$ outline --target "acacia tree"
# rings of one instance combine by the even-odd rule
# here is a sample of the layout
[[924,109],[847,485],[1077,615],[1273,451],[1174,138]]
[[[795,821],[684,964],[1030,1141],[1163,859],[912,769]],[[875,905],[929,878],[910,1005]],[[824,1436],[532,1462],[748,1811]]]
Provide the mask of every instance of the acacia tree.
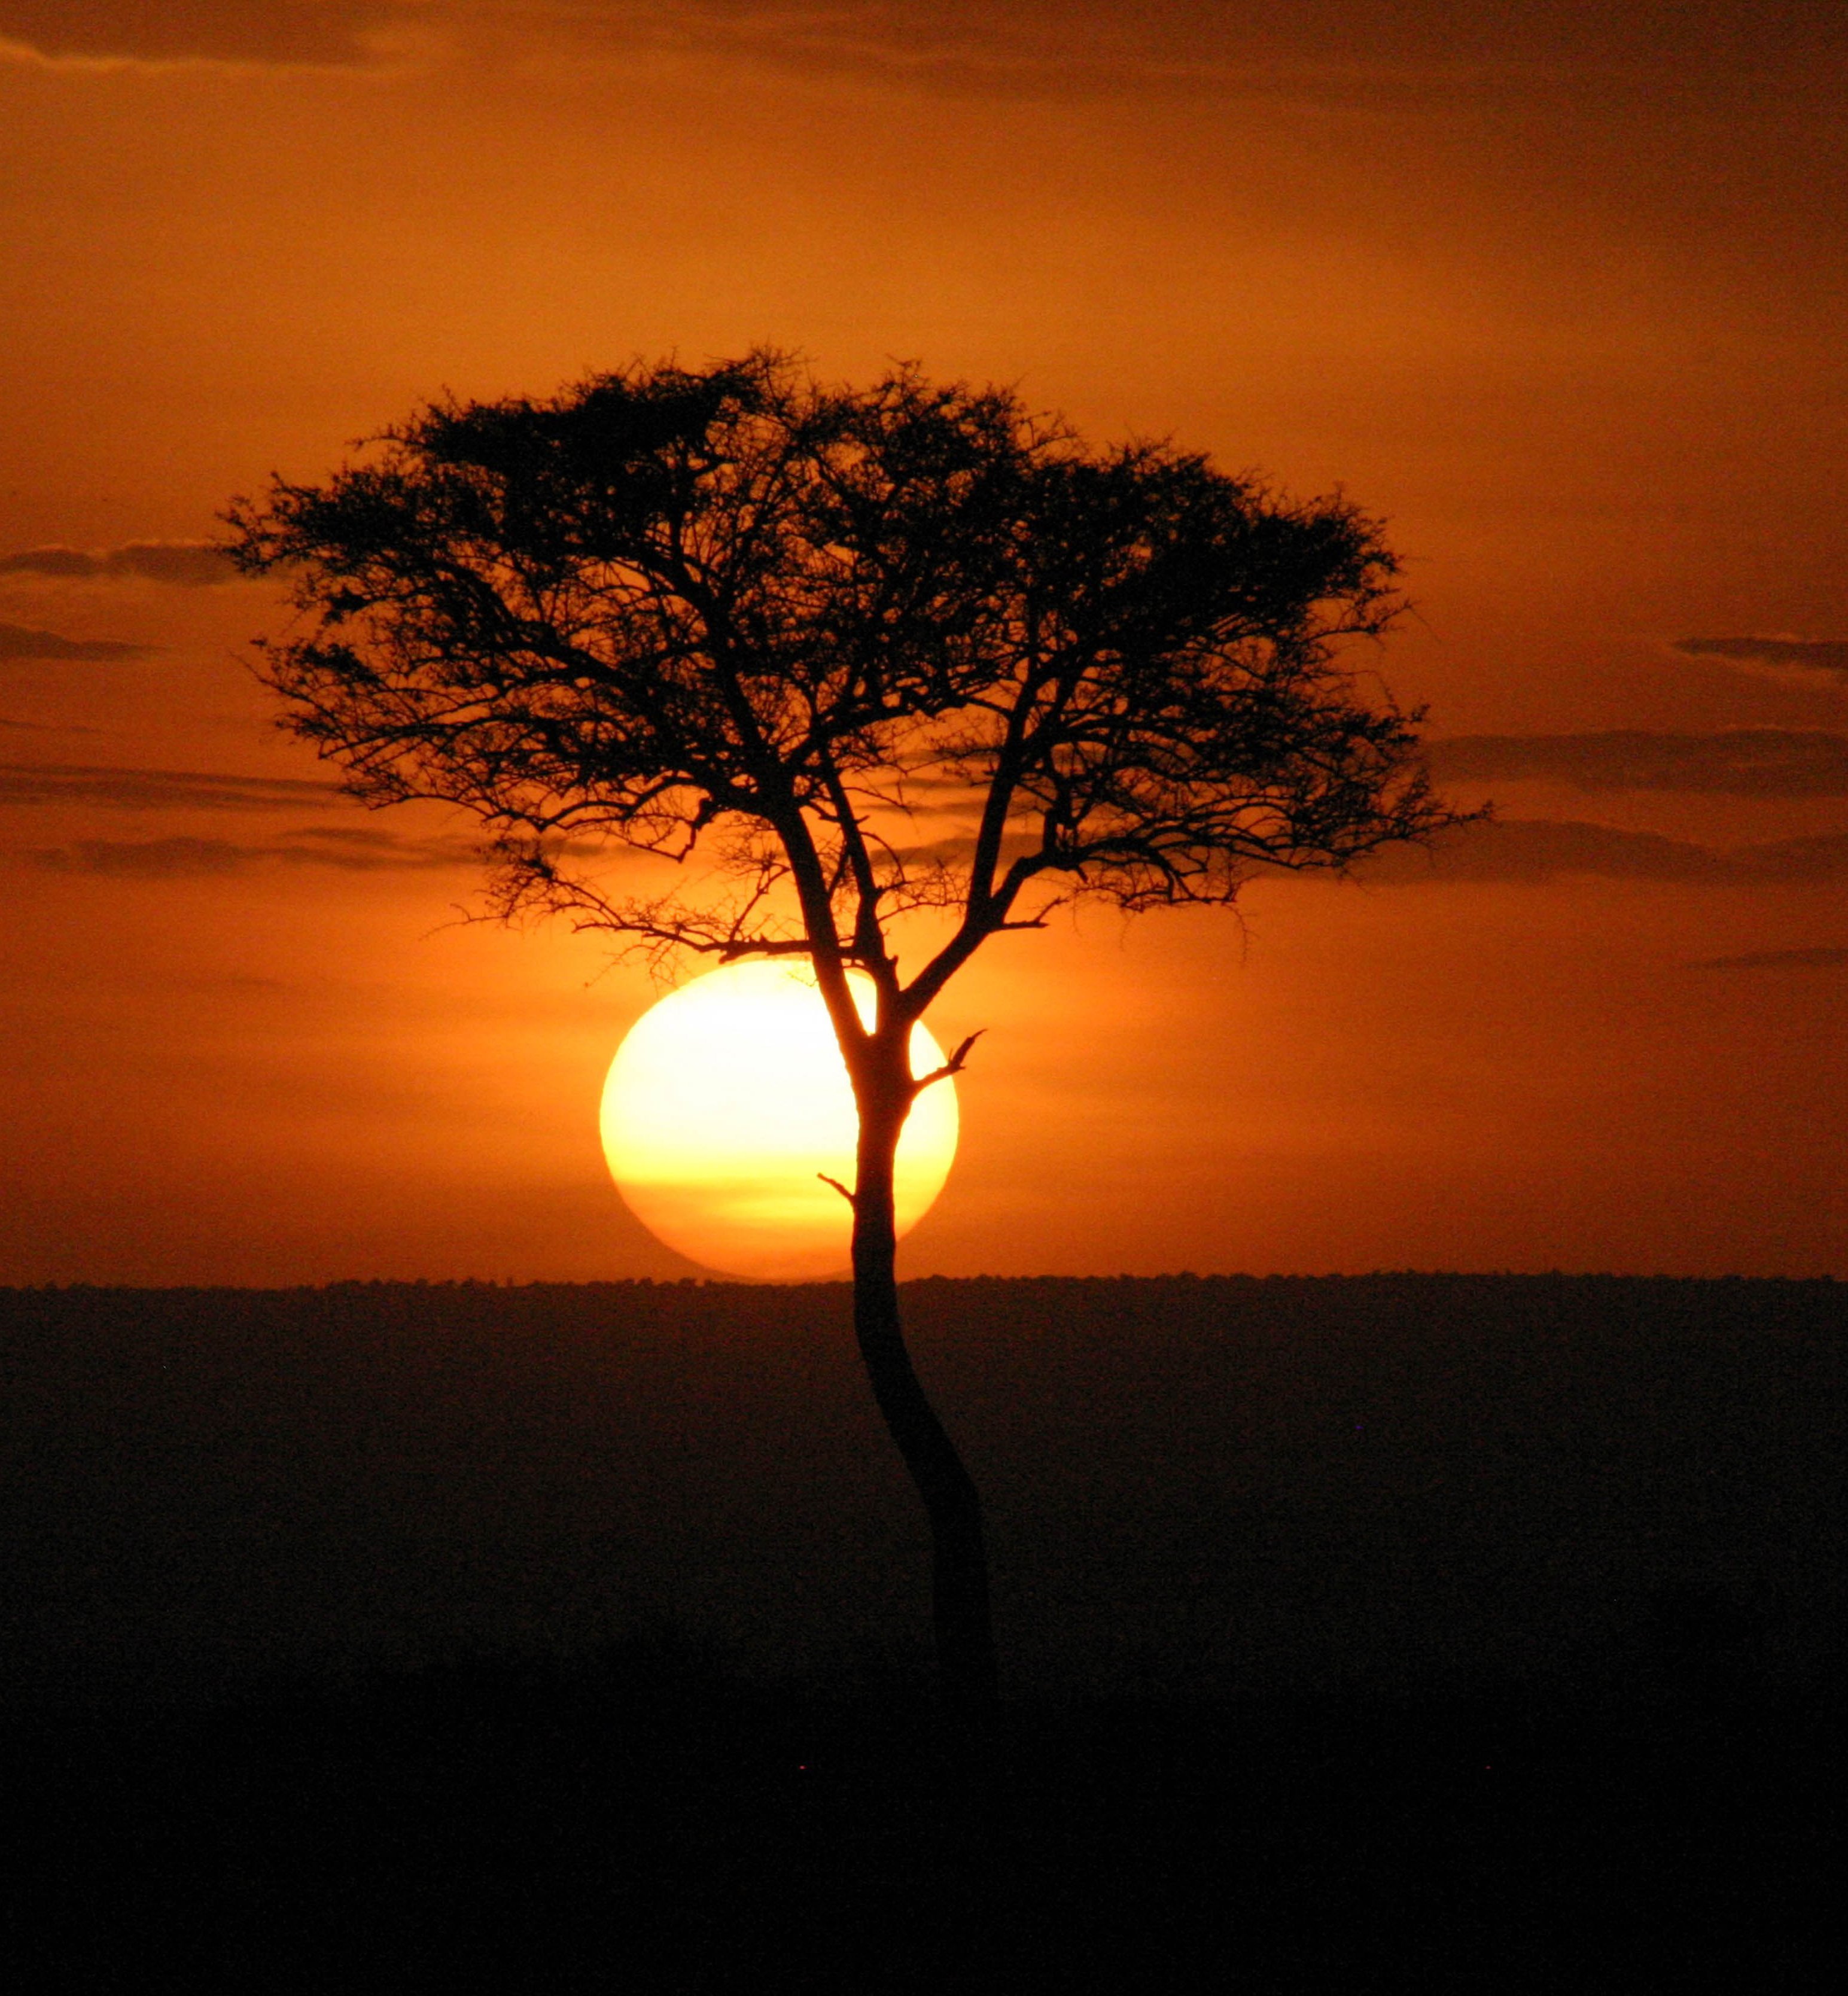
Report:
[[[1396,614],[1395,565],[1376,524],[1341,498],[1297,503],[1161,442],[1094,450],[1004,391],[935,384],[906,367],[861,391],[818,384],[785,356],[762,351],[697,370],[664,363],[595,376],[552,399],[429,404],[320,487],[281,482],[227,514],[240,566],[292,577],[299,635],[265,649],[263,676],[287,704],[284,723],[344,767],[347,788],[370,804],[435,797],[466,808],[488,826],[495,913],[556,912],[650,952],[806,959],[831,1018],[859,1111],[852,1234],[855,1334],[875,1397],[929,1514],[939,1674],[952,1699],[986,1702],[996,1686],[980,1506],[974,1485],[917,1379],[903,1339],[894,1265],[893,1157],[912,1103],[969,1058],[965,1039],[937,1074],[913,1075],[912,1026],[989,938],[1042,926],[1057,903],[1229,904],[1256,868],[1335,867],[1446,823],[1417,762],[1416,716],[1366,697],[1340,659],[1340,640],[1380,635]],[[678,862],[685,886],[655,892],[623,848]],[[922,962],[902,975],[894,938],[909,917],[926,936]],[[877,993],[870,1024],[855,1008],[852,972]]]

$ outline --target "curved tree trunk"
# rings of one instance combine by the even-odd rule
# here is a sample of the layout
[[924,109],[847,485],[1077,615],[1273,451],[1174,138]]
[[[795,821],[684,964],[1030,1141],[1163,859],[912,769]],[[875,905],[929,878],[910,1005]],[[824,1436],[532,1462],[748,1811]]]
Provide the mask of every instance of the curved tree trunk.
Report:
[[853,1248],[855,1325],[859,1346],[877,1403],[927,1508],[932,1534],[934,1625],[941,1687],[947,1702],[967,1709],[993,1704],[999,1688],[980,1502],[976,1487],[917,1378],[902,1334],[895,1271],[894,1160],[910,1099],[902,1089],[889,1092],[897,1099],[862,1103],[854,1208]]

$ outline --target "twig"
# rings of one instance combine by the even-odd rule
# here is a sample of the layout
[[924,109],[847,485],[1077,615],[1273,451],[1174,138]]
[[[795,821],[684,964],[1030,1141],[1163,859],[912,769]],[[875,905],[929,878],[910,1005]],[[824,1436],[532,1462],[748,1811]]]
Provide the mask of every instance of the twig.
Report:
[[921,1093],[925,1088],[963,1071],[969,1055],[976,1041],[987,1030],[983,1028],[969,1034],[958,1044],[943,1066],[916,1080],[914,1093]]

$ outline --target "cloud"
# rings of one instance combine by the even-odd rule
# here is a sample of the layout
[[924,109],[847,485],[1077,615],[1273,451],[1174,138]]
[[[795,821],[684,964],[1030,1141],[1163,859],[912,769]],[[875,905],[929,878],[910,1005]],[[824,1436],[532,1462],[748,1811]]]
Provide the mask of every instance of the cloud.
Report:
[[1584,876],[1722,886],[1801,884],[1848,879],[1848,835],[1831,835],[1720,850],[1648,833],[1571,821],[1504,819],[1472,824],[1436,838],[1429,847],[1390,848],[1358,869],[1361,877],[1378,884],[1396,886],[1429,883],[1542,883],[1564,877]]
[[449,14],[476,34],[518,36],[522,54],[549,41],[578,60],[691,60],[810,77],[847,76],[894,88],[953,95],[1065,98],[1161,93],[1340,105],[1373,115],[1402,116],[1417,105],[1451,112],[1462,94],[1570,91],[1589,67],[1604,90],[1623,87],[1659,95],[1663,75],[1722,77],[1729,95],[1755,73],[1780,76],[1798,63],[1811,74],[1840,41],[1827,0],[1783,0],[1774,22],[1757,17],[1750,33],[1711,32],[1707,16],[1749,5],[1749,0],[1715,0],[1695,22],[1672,0],[1615,8],[1578,0],[1547,7],[1460,7],[1452,0],[477,0]]
[[[689,57],[807,76],[845,75],[958,94],[1107,95],[1150,89],[1324,99],[1378,111],[1386,89],[1395,113],[1420,98],[1447,105],[1463,90],[1558,88],[1591,67],[1607,89],[1626,74],[1639,88],[1660,92],[1662,75],[1722,74],[1731,91],[1753,74],[1815,73],[1839,53],[1839,6],[1829,0],[1784,0],[1774,9],[1724,0],[1693,10],[1671,0],[1616,8],[1575,0],[1547,7],[1458,7],[1454,0],[0,0],[0,57],[76,68],[182,63],[352,68],[432,35],[525,59],[549,43],[581,60]],[[1735,17],[1743,6],[1753,17],[1745,33]]]
[[228,873],[235,871],[244,856],[243,849],[226,841],[190,838],[174,838],[160,840],[131,842],[88,841],[65,848],[33,849],[26,855],[32,863],[46,870],[125,878],[163,879]]
[[1193,53],[1199,33],[1186,0],[1124,6],[1113,0],[1022,0],[1000,10],[969,0],[824,0],[824,5],[786,5],[786,0],[0,0],[0,48],[19,57],[75,67],[206,62],[238,65],[351,67],[364,63],[412,23],[435,22],[526,47],[551,40],[576,51],[735,56],[776,68],[824,73],[848,71],[952,81],[1134,64]]
[[[1253,23],[1247,6],[1202,5],[1202,0],[1016,0],[1002,7],[983,0],[831,0],[814,6],[762,0],[535,0],[518,14],[521,29],[569,50],[573,59],[682,59],[809,80],[845,78],[893,89],[958,97],[1056,99],[1155,93],[1375,103],[1382,76],[1391,76],[1400,95],[1443,88],[1451,71],[1479,72],[1480,57],[1456,64],[1439,51],[1416,55],[1400,46],[1404,31],[1396,16],[1361,47],[1354,7],[1327,0],[1332,33],[1296,22],[1304,0],[1277,26]],[[484,23],[515,19],[511,9],[483,9],[475,18]]]
[[1466,826],[1436,838],[1428,847],[1403,846],[1389,848],[1365,866],[1363,877],[1382,883],[1540,882],[1571,874],[1671,880],[1702,879],[1712,876],[1715,855],[1704,847],[1654,835],[1571,821],[1501,819]]
[[449,837],[413,839],[379,829],[360,827],[304,828],[284,835],[289,843],[254,849],[262,856],[277,859],[287,864],[332,867],[347,870],[450,869],[480,864],[480,847],[473,840]]
[[351,872],[448,870],[477,863],[475,849],[458,840],[404,840],[386,831],[305,828],[286,833],[274,843],[253,843],[180,836],[146,841],[80,841],[56,848],[28,849],[22,856],[41,870],[114,879],[143,880],[221,876],[276,867],[306,867]]
[[54,578],[86,579],[134,577],[184,586],[205,586],[237,580],[237,570],[215,542],[195,540],[143,540],[100,549],[83,549],[61,545],[40,546],[0,556],[0,574],[29,574]]
[[1822,946],[1756,952],[1709,959],[1695,965],[1695,968],[1720,970],[1740,970],[1759,969],[1808,968],[1848,969],[1848,947]]
[[1848,835],[1834,834],[1740,848],[1714,855],[1727,879],[1752,884],[1773,884],[1829,882],[1848,878]]
[[1127,22],[1117,8],[1024,4],[1003,9],[972,5],[970,0],[841,0],[824,7],[792,7],[749,0],[688,4],[685,0],[590,0],[590,4],[547,6],[539,17],[581,47],[737,58],[777,70],[822,75],[852,74],[939,87],[1031,88],[1072,79],[1112,56],[1120,83],[1148,64],[1159,44],[1147,16]]
[[0,806],[98,805],[130,810],[270,811],[336,804],[343,800],[336,785],[308,779],[243,776],[234,774],[61,765],[0,764]]
[[151,656],[154,648],[143,645],[102,640],[75,641],[44,630],[0,622],[0,659],[98,661]]
[[402,21],[408,9],[392,0],[0,0],[0,43],[28,58],[68,64],[208,62],[263,66],[351,67],[368,60],[377,33]]
[[1672,649],[1688,657],[1717,659],[1743,669],[1786,680],[1838,684],[1848,681],[1848,640],[1802,640],[1784,637],[1686,638],[1675,642]]
[[1848,735],[1764,728],[1700,735],[1621,731],[1581,735],[1457,737],[1430,744],[1427,759],[1433,776],[1443,781],[1543,780],[1568,784],[1584,791],[1653,790],[1778,797],[1848,794]]

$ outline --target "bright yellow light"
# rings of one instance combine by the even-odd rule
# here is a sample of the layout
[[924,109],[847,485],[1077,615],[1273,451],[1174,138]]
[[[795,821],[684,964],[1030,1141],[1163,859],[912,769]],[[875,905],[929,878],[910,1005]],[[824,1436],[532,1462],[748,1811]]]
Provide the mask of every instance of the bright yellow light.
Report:
[[[659,1239],[690,1259],[725,1272],[786,1281],[840,1274],[850,1262],[851,1210],[819,1172],[853,1185],[857,1120],[849,1080],[810,967],[778,960],[740,962],[707,974],[663,997],[630,1029],[611,1064],[602,1098],[601,1127],[605,1157],[626,1204]],[[900,1143],[895,1190],[898,1232],[905,1233],[928,1209],[945,1183],[956,1148],[958,1115],[952,1080],[928,1088],[914,1105]],[[934,1037],[920,1024],[910,1041],[914,1073],[929,1072],[944,1063]],[[855,972],[850,981],[863,1019],[874,1016],[872,981]]]

